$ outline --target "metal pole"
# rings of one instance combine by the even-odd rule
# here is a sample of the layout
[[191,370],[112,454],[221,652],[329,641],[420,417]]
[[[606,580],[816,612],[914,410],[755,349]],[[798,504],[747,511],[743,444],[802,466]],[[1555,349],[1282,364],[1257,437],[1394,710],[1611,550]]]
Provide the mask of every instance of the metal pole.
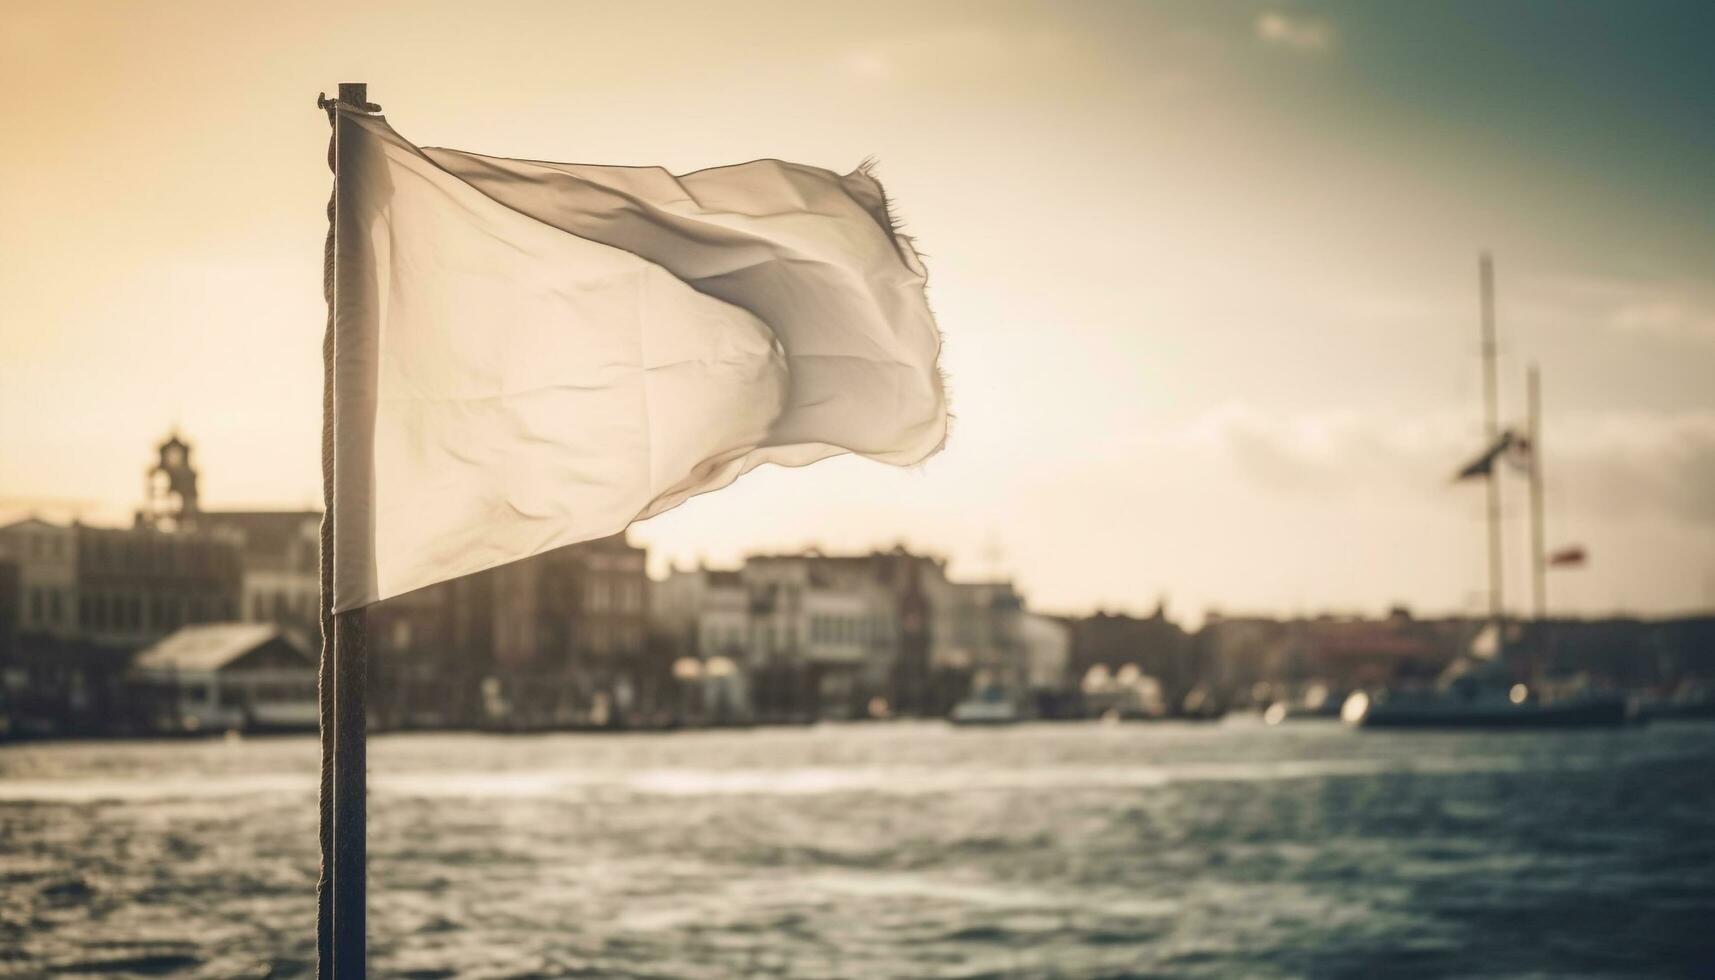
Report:
[[[333,614],[333,474],[335,458],[333,431],[333,385],[337,332],[338,284],[339,111],[328,107],[333,129],[330,157],[336,187],[329,206],[330,229],[324,257],[324,289],[330,306],[324,343],[323,458],[324,517],[322,530],[321,597],[323,639],[320,691],[322,756],[321,814],[322,877],[318,887],[318,980],[364,980],[366,973],[366,681],[365,614],[362,609]],[[337,102],[368,109],[365,83],[340,83]]]
[[1541,440],[1540,391],[1538,366],[1531,364],[1527,374],[1528,410],[1528,430],[1533,586],[1533,617],[1540,622],[1546,617],[1546,583],[1545,528],[1543,498],[1543,457]]
[[[1485,251],[1480,258],[1480,275],[1483,365],[1485,409],[1485,445],[1493,447],[1499,438],[1493,267],[1491,255]],[[1495,467],[1491,466],[1486,478],[1488,547],[1490,586],[1490,619],[1497,631],[1497,638],[1504,646],[1503,562],[1502,555],[1500,487]]]
[[365,980],[366,966],[366,616],[362,609],[335,614],[334,649],[335,695],[333,909],[334,913],[333,954],[336,980]]

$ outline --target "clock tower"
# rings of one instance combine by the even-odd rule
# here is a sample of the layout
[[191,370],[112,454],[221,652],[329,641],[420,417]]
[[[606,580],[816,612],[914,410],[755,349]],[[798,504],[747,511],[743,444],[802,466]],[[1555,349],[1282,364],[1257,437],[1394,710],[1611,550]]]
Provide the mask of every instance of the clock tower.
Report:
[[180,531],[194,528],[198,514],[197,473],[190,460],[191,448],[174,430],[158,447],[156,464],[146,473],[144,505],[137,515],[137,524],[169,531]]

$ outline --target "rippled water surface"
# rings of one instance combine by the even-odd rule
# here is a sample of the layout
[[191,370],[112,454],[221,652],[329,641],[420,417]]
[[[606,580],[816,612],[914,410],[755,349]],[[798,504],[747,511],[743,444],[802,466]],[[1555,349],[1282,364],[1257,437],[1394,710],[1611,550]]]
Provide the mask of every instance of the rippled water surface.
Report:
[[[371,742],[371,972],[384,977],[564,977],[1715,976],[1715,724],[1596,732],[1475,734],[1359,733],[1315,723],[1271,729],[1237,719],[1220,725],[1037,726],[983,732],[917,724],[616,736],[382,736]],[[89,743],[0,747],[0,975],[305,976],[313,973],[316,746],[311,738],[233,742]]]

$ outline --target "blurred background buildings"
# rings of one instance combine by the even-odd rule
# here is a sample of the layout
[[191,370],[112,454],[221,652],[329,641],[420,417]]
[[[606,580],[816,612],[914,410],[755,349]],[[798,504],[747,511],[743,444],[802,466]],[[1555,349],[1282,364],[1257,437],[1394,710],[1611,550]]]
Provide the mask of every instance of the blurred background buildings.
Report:
[[[1035,610],[1008,580],[959,581],[942,558],[899,547],[865,554],[753,554],[736,568],[678,567],[652,581],[644,551],[621,535],[576,545],[398,597],[369,613],[372,724],[385,729],[464,728],[494,730],[669,727],[953,716],[972,701],[993,706],[986,718],[1213,718],[1230,709],[1280,705],[1284,715],[1333,713],[1348,691],[1433,679],[1471,648],[1485,622],[1477,616],[1419,620],[1403,607],[1377,618],[1324,615],[1282,619],[1209,613],[1194,632],[1173,621],[1163,600],[1151,615],[1054,616]],[[0,528],[0,718],[11,735],[112,734],[313,727],[319,627],[317,619],[319,511],[204,511],[198,502],[191,446],[175,434],[160,444],[133,527],[123,528],[27,519]],[[1715,679],[1715,617],[1515,622],[1508,643],[1523,674],[1568,677],[1608,689],[1655,693]]]

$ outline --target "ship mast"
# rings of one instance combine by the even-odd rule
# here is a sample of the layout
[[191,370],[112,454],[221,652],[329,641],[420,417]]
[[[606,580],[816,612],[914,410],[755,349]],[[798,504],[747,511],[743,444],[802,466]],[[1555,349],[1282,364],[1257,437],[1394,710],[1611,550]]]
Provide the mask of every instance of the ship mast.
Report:
[[1533,618],[1540,623],[1546,618],[1546,565],[1543,490],[1544,477],[1541,432],[1540,386],[1538,366],[1531,364],[1527,376],[1528,406],[1528,448],[1532,554]]
[[[1494,446],[1499,439],[1493,267],[1492,258],[1486,250],[1480,257],[1481,323],[1485,416],[1485,445]],[[1486,478],[1487,522],[1489,570],[1489,617],[1496,634],[1497,658],[1504,652],[1503,561],[1502,554],[1500,485],[1492,465]]]

